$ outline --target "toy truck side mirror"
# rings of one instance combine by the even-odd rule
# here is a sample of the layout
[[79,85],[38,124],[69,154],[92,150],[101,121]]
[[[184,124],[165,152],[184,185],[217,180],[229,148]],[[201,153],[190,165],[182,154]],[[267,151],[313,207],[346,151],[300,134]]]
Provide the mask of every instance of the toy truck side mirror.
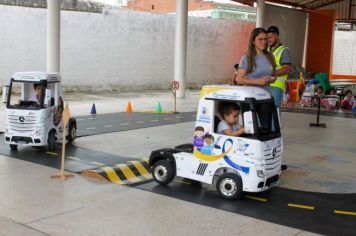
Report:
[[51,105],[51,90],[47,89],[45,91],[44,106],[46,107]]
[[244,123],[245,133],[249,134],[253,134],[255,133],[254,129],[253,116],[252,111],[247,111],[243,113],[243,119]]
[[2,93],[2,97],[3,103],[7,103],[8,94],[9,90],[9,86],[4,86],[3,89]]

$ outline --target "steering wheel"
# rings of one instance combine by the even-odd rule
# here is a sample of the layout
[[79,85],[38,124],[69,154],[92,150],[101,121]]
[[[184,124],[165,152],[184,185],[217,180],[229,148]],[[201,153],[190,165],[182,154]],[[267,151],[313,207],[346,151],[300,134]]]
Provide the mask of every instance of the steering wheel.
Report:
[[34,101],[20,101],[22,102],[18,105],[23,106],[36,107],[40,107],[40,104]]
[[259,132],[262,134],[268,134],[269,132],[269,128],[264,126],[260,127],[259,128]]

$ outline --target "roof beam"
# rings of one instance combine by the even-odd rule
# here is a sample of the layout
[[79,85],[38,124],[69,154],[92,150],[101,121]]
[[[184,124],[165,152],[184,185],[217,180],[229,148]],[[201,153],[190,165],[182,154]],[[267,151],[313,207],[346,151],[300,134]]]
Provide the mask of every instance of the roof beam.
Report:
[[267,2],[281,4],[294,7],[295,8],[302,7],[302,6],[296,3],[288,2],[290,1],[278,0],[267,0]]
[[232,0],[232,1],[240,3],[246,5],[253,7],[254,6],[254,2],[256,1],[253,0]]
[[309,10],[313,10],[329,5],[342,1],[344,0],[317,0],[301,5],[302,7]]
[[[285,5],[294,7],[295,8],[300,8],[298,7],[302,8],[302,5],[296,4],[298,3],[293,3],[286,0],[266,0],[267,3],[273,3]],[[253,8],[255,0],[233,0],[231,1],[237,2],[242,4],[252,6]]]

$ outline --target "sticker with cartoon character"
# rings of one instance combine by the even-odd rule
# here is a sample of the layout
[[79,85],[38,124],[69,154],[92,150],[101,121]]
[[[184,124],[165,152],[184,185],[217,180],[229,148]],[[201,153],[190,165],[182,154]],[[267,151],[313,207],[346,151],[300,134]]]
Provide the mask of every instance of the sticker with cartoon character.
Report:
[[[222,136],[219,136],[216,142],[214,142],[214,136],[208,133],[204,135],[204,146],[200,150],[194,149],[193,155],[197,158],[201,160],[209,162],[216,161],[223,159],[227,164],[233,168],[246,174],[249,174],[250,170],[249,167],[242,166],[233,161],[234,159],[238,158],[238,154],[236,152],[236,148],[234,152],[233,150],[234,144],[233,139],[229,138],[225,140],[223,140],[222,145],[222,149],[218,144]],[[237,149],[246,150],[250,145],[246,143],[241,143]]]
[[197,126],[195,129],[193,145],[197,150],[200,150],[204,145],[204,128],[201,126]]
[[214,153],[214,148],[219,149],[220,149],[220,146],[217,145],[221,137],[221,136],[218,138],[216,142],[214,142],[214,136],[210,134],[206,133],[204,137],[204,145],[201,149],[200,152],[206,155],[213,155]]

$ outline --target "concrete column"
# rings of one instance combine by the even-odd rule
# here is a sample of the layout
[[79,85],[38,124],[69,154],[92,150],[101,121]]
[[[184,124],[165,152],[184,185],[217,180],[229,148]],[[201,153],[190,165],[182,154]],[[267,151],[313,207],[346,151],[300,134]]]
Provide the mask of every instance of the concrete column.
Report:
[[256,25],[257,29],[259,27],[263,28],[264,24],[265,5],[265,0],[257,0],[257,14]]
[[47,0],[47,72],[60,72],[60,0]]
[[174,80],[179,81],[180,86],[176,93],[178,98],[185,98],[186,82],[186,71],[187,49],[187,32],[188,10],[188,0],[176,0],[176,24],[175,29],[176,27],[175,38],[175,61],[174,76]]

